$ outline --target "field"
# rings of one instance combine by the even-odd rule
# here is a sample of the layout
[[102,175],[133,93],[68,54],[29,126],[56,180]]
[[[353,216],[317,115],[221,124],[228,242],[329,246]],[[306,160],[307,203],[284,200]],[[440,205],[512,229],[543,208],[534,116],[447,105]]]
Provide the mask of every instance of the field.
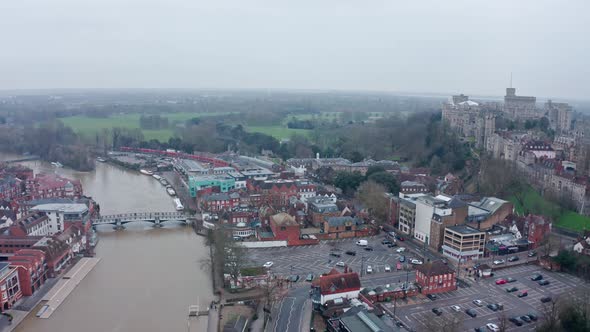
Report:
[[[524,198],[524,204],[531,213],[544,215],[552,217],[556,221],[555,225],[576,231],[581,231],[590,229],[590,217],[584,216],[572,211],[563,210],[556,204],[547,200],[531,188],[526,194]],[[521,215],[524,213],[524,209],[513,196],[510,200],[514,205],[516,212]]]
[[[92,118],[85,116],[74,116],[60,119],[64,124],[70,127],[76,132],[87,137],[94,137],[96,133],[106,129],[117,127],[134,129],[135,128],[140,128],[139,120],[141,115],[138,113],[133,113],[129,114],[124,114],[116,115],[106,118]],[[167,118],[171,123],[176,122],[183,122],[192,118],[208,116],[221,115],[226,113],[173,113],[160,115]],[[167,141],[174,134],[172,129],[164,129],[160,130],[142,130],[145,140],[156,139],[162,142]]]

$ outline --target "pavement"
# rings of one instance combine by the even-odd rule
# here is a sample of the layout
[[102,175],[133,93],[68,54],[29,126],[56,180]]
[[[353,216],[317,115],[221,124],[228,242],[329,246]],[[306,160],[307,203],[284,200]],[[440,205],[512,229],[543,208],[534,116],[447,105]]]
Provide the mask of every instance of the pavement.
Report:
[[[462,318],[464,331],[473,331],[474,328],[483,326],[487,323],[499,323],[501,312],[494,312],[485,306],[492,303],[502,303],[504,307],[503,315],[507,318],[527,314],[532,312],[541,317],[544,310],[544,304],[540,302],[540,298],[546,296],[554,297],[559,296],[568,296],[575,295],[577,287],[588,287],[577,277],[565,274],[547,271],[536,265],[521,265],[496,271],[494,277],[474,282],[468,287],[464,287],[452,292],[438,294],[439,299],[432,301],[422,296],[417,297],[415,302],[407,305],[398,302],[396,308],[396,317],[406,325],[417,331],[424,330],[428,328],[423,322],[440,319],[453,313],[449,306],[456,305],[461,306],[461,311],[457,314]],[[535,331],[536,323],[525,323],[520,328],[508,321],[508,331]],[[545,279],[550,281],[550,285],[540,286],[534,281],[530,280],[530,276],[535,273],[540,273]],[[518,280],[509,284],[495,285],[495,280],[501,277],[511,277]],[[463,312],[472,307],[477,313],[477,317],[472,318]],[[443,313],[441,317],[434,315],[431,310],[436,307],[442,309]],[[523,290],[528,290],[528,296],[521,298],[517,297],[518,292]],[[516,287],[520,290],[513,293],[507,293],[505,289],[512,286]],[[481,307],[476,306],[472,301],[477,299],[482,300],[485,304]],[[393,309],[393,303],[385,304],[389,309]]]
[[[312,245],[289,247],[248,249],[248,257],[254,265],[262,266],[265,262],[272,261],[273,265],[270,271],[275,274],[285,276],[295,274],[299,275],[304,280],[309,273],[316,275],[328,272],[333,268],[343,269],[335,266],[337,262],[343,262],[351,269],[365,276],[367,267],[371,266],[374,274],[385,274],[385,266],[389,265],[394,271],[401,255],[406,256],[406,263],[411,258],[423,258],[420,248],[407,241],[403,242],[398,241],[398,247],[389,248],[381,243],[385,236],[374,236],[365,238],[374,251],[367,251],[355,243],[360,239],[346,239],[322,241],[317,245]],[[395,251],[400,247],[405,247],[407,251],[400,254]],[[345,254],[347,250],[356,251],[355,256]],[[330,252],[338,252],[340,257],[331,256]],[[404,264],[402,267],[411,269],[410,264]]]

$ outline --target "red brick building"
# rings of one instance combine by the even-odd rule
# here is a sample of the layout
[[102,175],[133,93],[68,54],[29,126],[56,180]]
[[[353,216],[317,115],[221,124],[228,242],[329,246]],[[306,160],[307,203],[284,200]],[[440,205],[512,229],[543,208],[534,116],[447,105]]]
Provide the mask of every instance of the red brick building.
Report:
[[457,289],[455,272],[448,266],[443,263],[439,260],[420,265],[416,268],[416,283],[420,286],[422,294],[428,294],[452,291]]
[[83,192],[81,182],[78,180],[72,180],[53,174],[39,174],[33,178],[26,179],[26,187],[28,199],[31,200],[49,198],[68,198],[77,199],[83,197]]
[[6,256],[14,253],[19,250],[33,247],[37,242],[44,237],[38,236],[20,236],[4,235],[0,235],[0,255]]
[[361,287],[360,279],[358,273],[354,272],[341,273],[335,270],[333,270],[326,275],[320,276],[319,281],[319,286],[314,294],[313,299],[316,304],[323,305],[328,301],[340,298],[344,298],[349,299],[358,298]]
[[240,205],[240,195],[235,192],[232,193],[214,193],[208,194],[198,197],[198,204],[203,211],[212,212],[228,211]]
[[42,250],[26,249],[22,249],[17,251],[14,256],[9,257],[10,266],[17,269],[20,283],[21,290],[24,296],[30,296],[46,281],[47,277],[45,267],[45,254]]
[[524,227],[526,230],[527,238],[531,244],[530,243],[531,248],[537,248],[542,241],[547,235],[551,233],[552,223],[543,216],[537,215],[529,215],[525,217]]
[[300,230],[300,226],[297,221],[293,217],[286,213],[280,213],[275,215],[270,216],[269,221],[271,230],[274,235],[274,240],[286,240],[288,246],[306,245],[313,244],[317,244],[319,241],[313,238],[303,239]]
[[23,295],[21,290],[19,281],[18,272],[16,268],[10,266],[10,263],[6,262],[0,262],[0,310],[3,312],[13,307],[13,306]]

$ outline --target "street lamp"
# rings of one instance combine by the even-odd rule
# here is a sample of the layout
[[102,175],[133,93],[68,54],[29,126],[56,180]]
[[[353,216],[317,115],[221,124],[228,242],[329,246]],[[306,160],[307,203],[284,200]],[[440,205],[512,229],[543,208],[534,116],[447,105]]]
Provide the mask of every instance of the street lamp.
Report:
[[365,276],[364,275],[364,264],[365,256],[361,256],[361,277]]

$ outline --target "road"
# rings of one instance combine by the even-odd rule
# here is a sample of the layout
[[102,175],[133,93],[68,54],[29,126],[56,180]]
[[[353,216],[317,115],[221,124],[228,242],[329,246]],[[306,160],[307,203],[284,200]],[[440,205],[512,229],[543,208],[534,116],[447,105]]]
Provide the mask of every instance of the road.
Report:
[[304,322],[304,309],[311,309],[308,287],[301,286],[293,288],[288,294],[273,310],[271,314],[272,320],[267,325],[266,332],[297,332],[304,331],[304,326],[308,326],[308,322]]

